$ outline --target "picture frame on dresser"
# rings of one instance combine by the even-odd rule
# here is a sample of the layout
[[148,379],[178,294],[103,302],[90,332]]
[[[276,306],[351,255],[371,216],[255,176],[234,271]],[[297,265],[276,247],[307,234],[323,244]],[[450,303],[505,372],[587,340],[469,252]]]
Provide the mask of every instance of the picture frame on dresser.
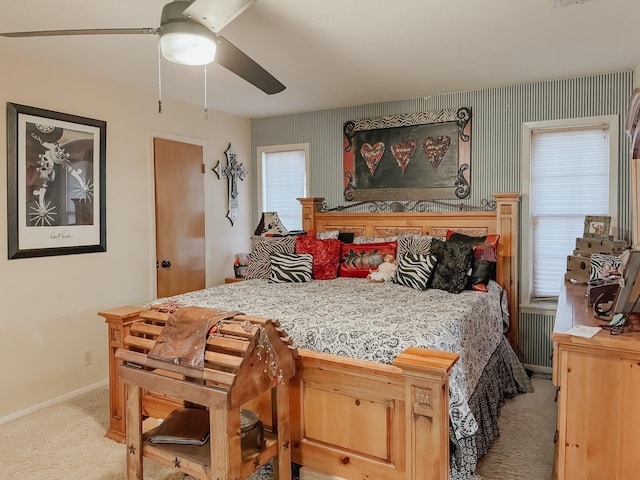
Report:
[[7,102],[7,199],[8,259],[99,252],[106,252],[106,121],[99,120]]
[[583,236],[586,238],[594,238],[609,239],[610,226],[611,220],[611,216],[586,216],[584,223],[584,229]]

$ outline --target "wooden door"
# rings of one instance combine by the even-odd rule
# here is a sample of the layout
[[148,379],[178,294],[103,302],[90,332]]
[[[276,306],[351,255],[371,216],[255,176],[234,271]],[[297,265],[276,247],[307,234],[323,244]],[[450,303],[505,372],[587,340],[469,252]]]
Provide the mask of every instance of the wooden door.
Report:
[[203,155],[203,147],[154,137],[155,194],[156,218],[157,297],[163,297],[205,288],[205,245]]

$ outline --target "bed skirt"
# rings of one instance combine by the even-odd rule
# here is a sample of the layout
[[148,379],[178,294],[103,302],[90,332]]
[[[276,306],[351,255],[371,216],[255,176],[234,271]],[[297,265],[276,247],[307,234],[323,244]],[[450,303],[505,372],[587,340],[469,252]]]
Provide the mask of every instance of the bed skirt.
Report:
[[520,393],[533,392],[533,386],[524,368],[507,340],[503,338],[489,360],[483,372],[476,388],[469,400],[469,406],[478,424],[478,432],[473,436],[457,440],[451,443],[450,480],[466,480],[474,478],[474,474],[478,460],[484,456],[499,435],[498,418],[506,398],[511,398]]

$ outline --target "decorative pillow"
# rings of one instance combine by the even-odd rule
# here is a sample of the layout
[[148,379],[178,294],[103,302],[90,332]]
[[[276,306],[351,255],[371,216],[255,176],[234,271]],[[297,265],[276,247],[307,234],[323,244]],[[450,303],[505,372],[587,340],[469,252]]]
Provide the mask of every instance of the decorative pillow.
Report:
[[274,237],[265,237],[254,234],[251,238],[251,243],[250,264],[246,270],[245,279],[269,279],[271,272],[270,256],[279,253],[295,253],[295,248],[296,236]]
[[433,238],[432,236],[415,235],[411,234],[412,235],[403,235],[398,238],[398,257],[401,258],[407,254],[420,255],[430,255],[430,250],[431,242]]
[[312,237],[314,236],[319,239],[337,239],[345,243],[353,243],[354,238],[355,234],[352,232],[342,232],[338,230],[332,230],[316,232],[315,230],[312,230],[306,233]]
[[371,269],[375,269],[378,265],[382,263],[385,255],[390,254],[396,257],[397,246],[397,242],[391,242],[360,244],[353,243],[349,244],[342,243],[339,274],[343,277],[349,277],[366,278]]
[[348,243],[353,243],[355,235],[353,232],[340,232],[338,236],[338,238],[341,242]]
[[592,254],[590,258],[590,280],[606,278],[612,275],[620,275],[621,261],[618,256],[602,254]]
[[433,239],[431,245],[431,251],[437,260],[437,265],[433,277],[431,287],[443,290],[453,293],[458,293],[465,289],[467,282],[467,274],[471,266],[471,262],[473,253],[473,245],[465,242],[443,242],[437,239]]
[[435,255],[415,255],[410,253],[403,256],[399,257],[398,266],[393,281],[398,284],[413,288],[419,290],[425,290],[429,288],[433,273],[436,267],[437,261]]
[[296,238],[296,252],[300,254],[313,254],[313,278],[317,280],[329,280],[337,277],[341,253],[341,248],[342,244],[339,240],[330,238],[328,239],[322,239],[310,235],[306,236],[301,236]]
[[353,244],[362,244],[379,243],[394,242],[398,240],[398,236],[382,237],[355,236],[353,240]]
[[495,276],[497,257],[497,251],[500,235],[489,235],[478,237],[470,236],[448,230],[446,235],[447,241],[454,242],[468,243],[473,245],[473,256],[471,272],[469,276],[467,288],[479,291],[487,292],[487,284],[491,278],[495,280]]
[[[316,233],[315,237],[322,240],[327,239],[338,239],[339,235],[339,230],[329,230],[327,231],[320,231]],[[309,232],[310,236],[313,232]]]
[[271,283],[286,283],[291,282],[298,283],[307,282],[312,280],[312,268],[313,256],[310,254],[273,254],[270,258],[271,271],[269,281]]

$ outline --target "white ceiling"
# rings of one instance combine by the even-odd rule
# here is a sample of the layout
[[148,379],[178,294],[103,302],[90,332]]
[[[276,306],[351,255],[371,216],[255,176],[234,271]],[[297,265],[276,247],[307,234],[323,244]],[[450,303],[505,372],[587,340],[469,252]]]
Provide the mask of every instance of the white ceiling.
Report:
[[[310,111],[521,83],[635,69],[640,59],[640,0],[591,0],[557,9],[554,0],[259,0],[220,33],[288,87],[281,93],[269,96],[215,63],[208,67],[208,107],[251,118]],[[43,82],[49,67],[101,76],[157,94],[157,37],[153,35],[110,36],[0,39],[0,51],[43,62]],[[0,32],[89,28],[159,27],[161,9],[168,0],[1,0]],[[203,105],[203,67],[189,67],[163,62],[163,98],[174,97],[196,104]]]

